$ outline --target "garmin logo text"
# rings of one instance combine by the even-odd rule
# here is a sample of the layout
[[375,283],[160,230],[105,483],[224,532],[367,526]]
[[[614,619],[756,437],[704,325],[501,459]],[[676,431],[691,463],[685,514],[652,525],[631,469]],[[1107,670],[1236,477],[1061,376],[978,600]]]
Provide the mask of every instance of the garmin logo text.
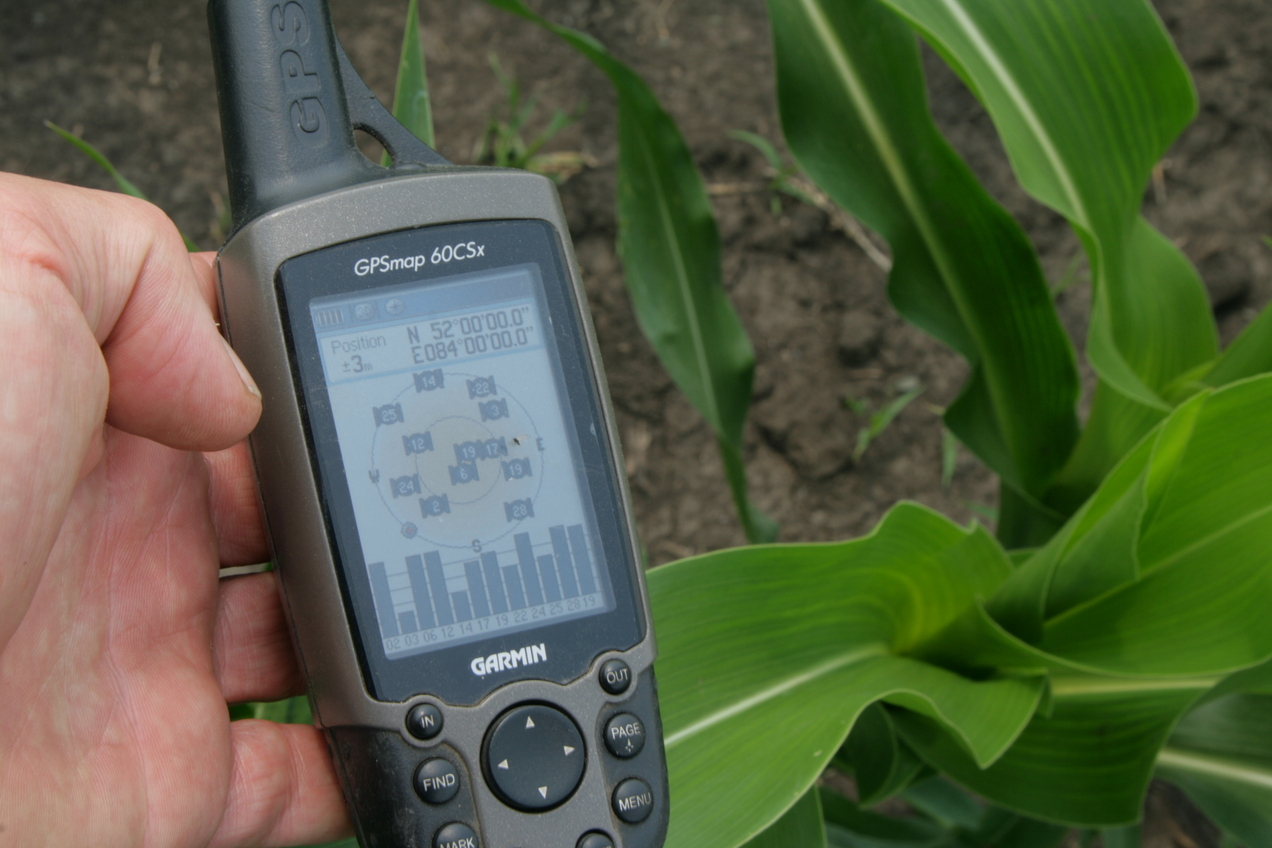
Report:
[[428,258],[422,254],[408,257],[391,258],[387,255],[377,256],[378,257],[361,258],[355,263],[354,270],[359,277],[378,272],[382,273],[387,272],[408,269],[413,271],[428,265]]
[[512,652],[505,651],[485,657],[475,657],[470,664],[470,668],[475,675],[483,677],[491,673],[517,668],[518,666],[535,664],[547,660],[545,644],[541,643],[537,645],[527,646]]

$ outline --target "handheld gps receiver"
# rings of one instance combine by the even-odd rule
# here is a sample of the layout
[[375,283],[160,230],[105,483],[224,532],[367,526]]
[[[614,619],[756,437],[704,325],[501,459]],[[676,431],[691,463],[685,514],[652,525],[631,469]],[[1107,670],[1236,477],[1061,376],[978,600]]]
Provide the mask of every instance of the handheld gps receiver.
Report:
[[[528,172],[453,166],[395,122],[359,79],[334,36],[324,0],[211,0],[209,10],[234,223],[217,263],[225,332],[261,388],[265,409],[251,444],[284,601],[309,688],[316,723],[325,731],[361,844],[394,848],[655,848],[663,843],[668,815],[667,781],[652,665],[655,647],[613,417],[563,214],[552,183]],[[355,128],[380,139],[395,164],[385,169],[366,160],[354,143]]]

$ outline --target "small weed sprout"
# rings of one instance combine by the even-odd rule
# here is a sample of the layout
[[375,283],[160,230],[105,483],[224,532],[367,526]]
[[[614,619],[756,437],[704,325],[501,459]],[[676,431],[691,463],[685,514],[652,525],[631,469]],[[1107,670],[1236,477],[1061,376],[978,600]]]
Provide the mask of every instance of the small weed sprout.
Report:
[[942,428],[941,461],[941,479],[942,489],[948,492],[952,484],[953,478],[956,471],[961,443],[949,428]]
[[[891,257],[875,243],[858,220],[833,202],[830,197],[805,176],[795,164],[785,162],[776,147],[762,136],[743,130],[732,130],[730,136],[755,148],[764,157],[769,173],[765,189],[771,193],[770,210],[775,217],[780,216],[782,208],[778,194],[784,194],[798,201],[819,209],[829,217],[834,227],[842,232],[858,245],[872,262],[886,272],[891,270]],[[738,193],[738,186],[717,186],[712,187],[714,193]]]
[[537,100],[534,96],[524,97],[519,79],[513,72],[505,72],[496,54],[492,52],[487,57],[504,93],[504,101],[492,111],[485,131],[475,147],[473,155],[474,162],[533,171],[548,176],[559,184],[592,163],[580,152],[539,153],[543,146],[581,116],[583,105],[571,112],[555,111],[544,129],[527,142],[523,135],[537,107]]
[[[859,429],[857,443],[853,453],[853,462],[859,462],[868,448],[893,422],[899,414],[926,390],[920,386],[915,386],[870,415],[867,426]],[[858,415],[869,413],[869,402],[845,396],[844,405]]]

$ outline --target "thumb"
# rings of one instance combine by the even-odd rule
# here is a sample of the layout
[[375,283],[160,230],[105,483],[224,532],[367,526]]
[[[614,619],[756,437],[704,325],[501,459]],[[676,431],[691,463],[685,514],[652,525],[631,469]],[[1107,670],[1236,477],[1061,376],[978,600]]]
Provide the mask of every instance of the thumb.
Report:
[[117,428],[182,450],[222,450],[244,438],[260,415],[260,396],[253,381],[219,333],[214,314],[202,293],[210,268],[201,260],[192,261],[174,224],[152,204],[122,195],[81,189],[0,174],[0,207],[21,222],[27,261],[18,263],[15,273],[32,277],[25,285],[62,285],[72,295],[100,348],[110,376],[106,421]]

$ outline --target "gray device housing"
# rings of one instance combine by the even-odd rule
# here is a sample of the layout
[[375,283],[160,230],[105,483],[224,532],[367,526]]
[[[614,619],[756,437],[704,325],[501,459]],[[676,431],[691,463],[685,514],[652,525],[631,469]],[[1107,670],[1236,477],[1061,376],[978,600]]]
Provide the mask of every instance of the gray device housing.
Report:
[[[581,280],[556,189],[548,179],[522,171],[438,166],[419,174],[354,185],[288,204],[254,218],[233,235],[217,256],[217,274],[222,319],[227,337],[261,389],[265,409],[250,441],[286,612],[306,679],[316,724],[326,733],[363,846],[432,847],[435,829],[456,818],[476,823],[482,848],[568,848],[587,831],[604,830],[623,848],[657,848],[665,838],[668,814],[666,770],[652,667],[656,654],[651,615],[616,428]],[[645,624],[643,640],[629,649],[597,654],[589,672],[565,684],[524,678],[503,685],[472,706],[453,705],[421,679],[420,694],[398,704],[374,699],[367,690],[339,580],[286,337],[276,276],[286,260],[323,248],[386,233],[452,222],[542,220],[554,229],[567,264],[578,327],[583,328],[594,381],[630,541],[634,583]],[[547,812],[520,812],[500,802],[482,777],[481,748],[488,727],[508,708],[529,702],[555,704],[573,715],[588,742],[587,761],[581,785],[565,803]],[[432,754],[457,760],[464,789],[444,810],[421,803],[410,786],[413,768]],[[628,708],[643,716],[649,738],[644,750],[630,761],[608,758],[598,742],[606,718]],[[611,808],[610,791],[627,776],[639,776],[653,788],[653,813],[638,825],[623,823]],[[406,714],[419,702],[439,705],[445,717],[442,734],[424,742],[406,731]],[[620,695],[608,695],[597,683],[600,666],[617,657],[631,668],[633,685]]]

